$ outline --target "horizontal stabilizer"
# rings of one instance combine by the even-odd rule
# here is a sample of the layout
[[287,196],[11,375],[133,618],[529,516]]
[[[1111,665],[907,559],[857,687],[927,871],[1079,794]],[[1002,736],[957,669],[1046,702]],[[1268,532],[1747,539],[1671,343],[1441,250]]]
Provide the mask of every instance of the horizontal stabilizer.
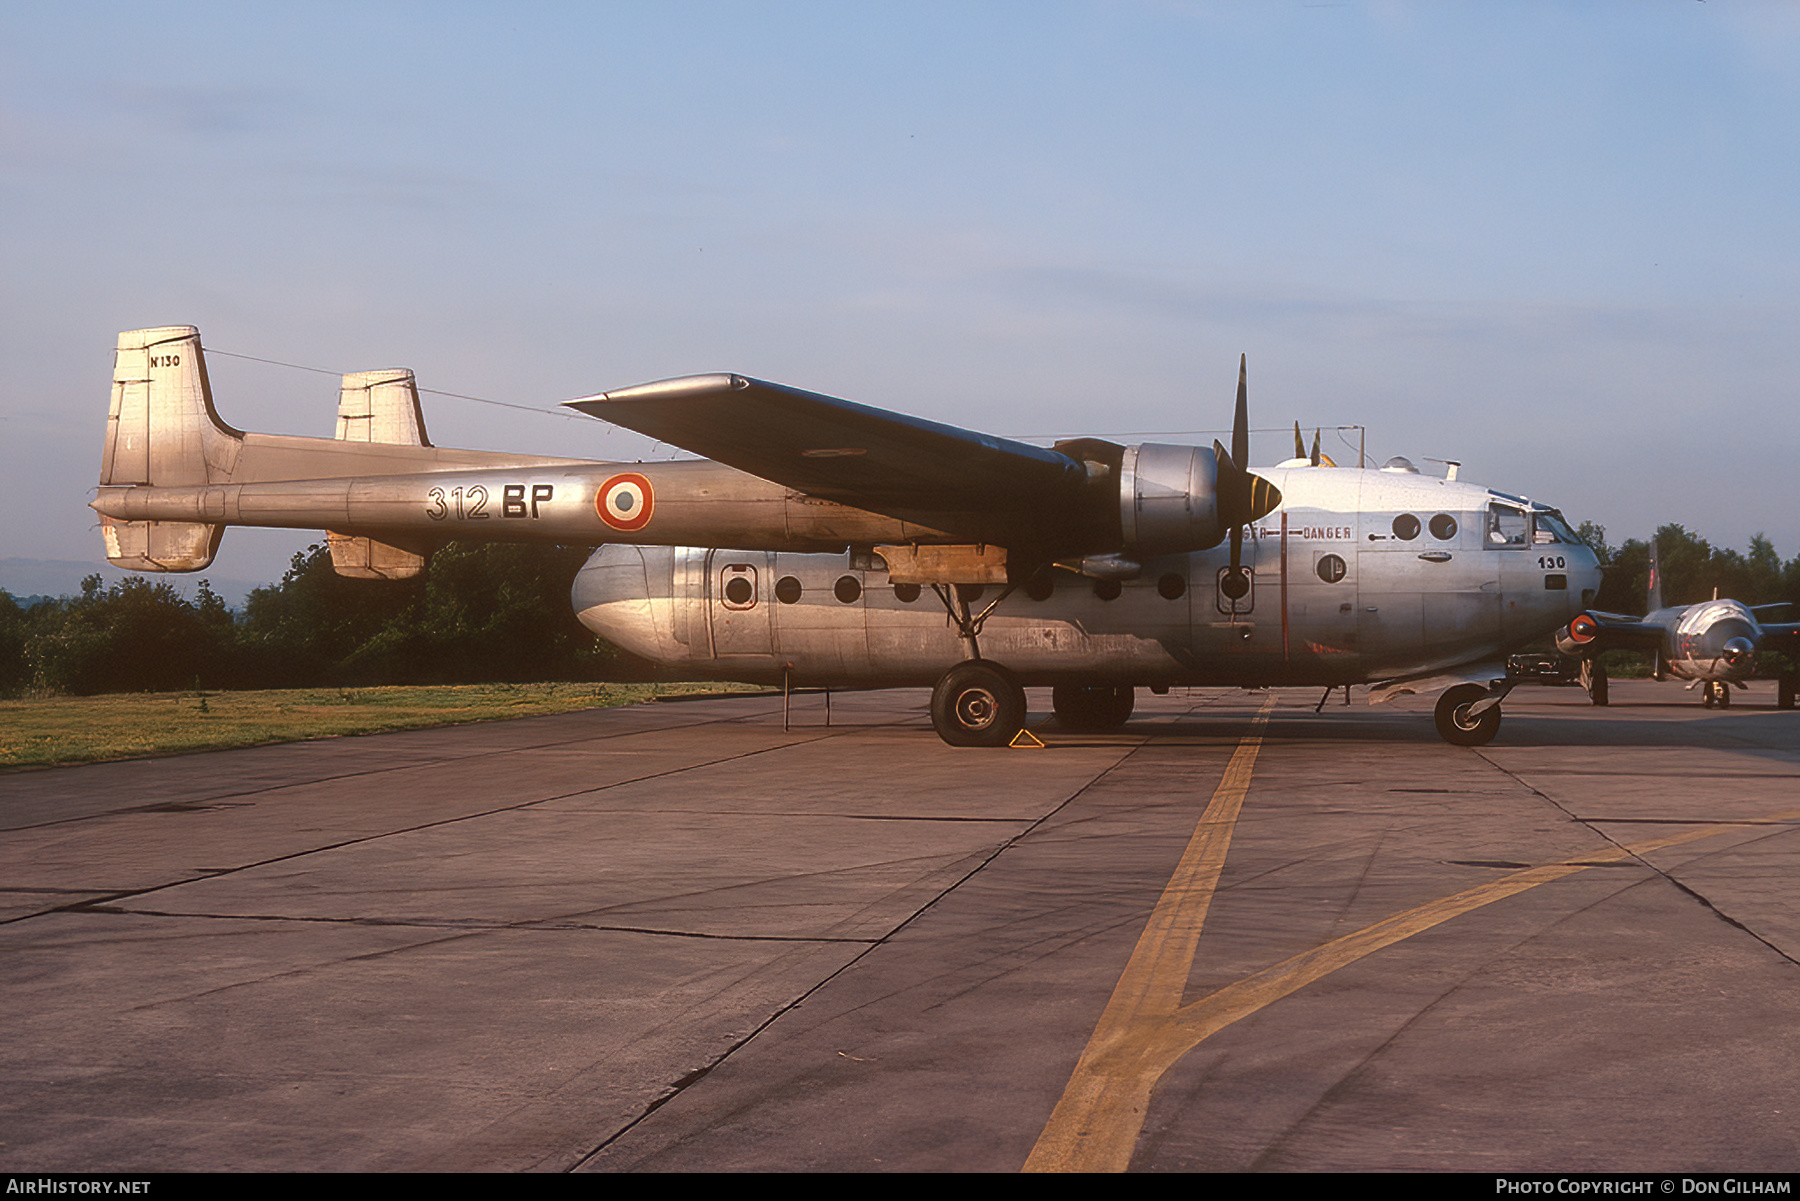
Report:
[[335,573],[348,578],[396,580],[413,578],[424,570],[427,555],[424,550],[408,549],[377,541],[365,536],[346,535],[333,532],[326,535]]
[[139,572],[192,572],[204,569],[212,563],[224,531],[224,525],[165,521],[123,521],[102,517],[102,532],[107,558],[116,567]]

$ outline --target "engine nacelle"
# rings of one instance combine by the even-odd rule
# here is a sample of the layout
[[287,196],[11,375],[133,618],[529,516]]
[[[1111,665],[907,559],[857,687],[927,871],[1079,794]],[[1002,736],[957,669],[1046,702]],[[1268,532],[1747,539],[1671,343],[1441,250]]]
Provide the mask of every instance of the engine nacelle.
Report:
[[1144,556],[1192,552],[1217,546],[1226,536],[1229,529],[1221,518],[1218,501],[1219,465],[1213,449],[1191,446],[1143,444],[1125,447],[1119,470],[1119,494],[1121,529],[1126,550]]

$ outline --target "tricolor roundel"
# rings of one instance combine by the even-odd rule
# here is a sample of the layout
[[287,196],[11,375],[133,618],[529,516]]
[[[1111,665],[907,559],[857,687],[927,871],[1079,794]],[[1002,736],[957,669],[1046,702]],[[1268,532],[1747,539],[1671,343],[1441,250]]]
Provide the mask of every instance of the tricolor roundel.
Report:
[[648,479],[638,473],[623,473],[609,478],[600,487],[596,500],[597,515],[609,526],[620,531],[632,532],[642,529],[651,518],[654,505],[652,488]]

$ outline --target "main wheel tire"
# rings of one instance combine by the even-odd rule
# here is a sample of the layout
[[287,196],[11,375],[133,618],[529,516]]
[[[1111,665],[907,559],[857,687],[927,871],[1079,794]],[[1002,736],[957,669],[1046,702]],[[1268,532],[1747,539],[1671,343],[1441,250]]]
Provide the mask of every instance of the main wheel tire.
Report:
[[1060,726],[1067,730],[1078,732],[1107,732],[1116,729],[1129,719],[1134,708],[1134,689],[1130,686],[1059,684],[1054,686],[1052,694],[1053,710]]
[[1726,709],[1730,707],[1731,701],[1731,687],[1729,682],[1722,681],[1717,684],[1717,703],[1719,708]]
[[1609,705],[1609,679],[1603,662],[1596,658],[1582,661],[1581,672],[1581,681],[1587,691],[1592,705],[1603,707]]
[[965,662],[947,672],[934,687],[931,704],[932,722],[941,739],[949,745],[963,747],[998,747],[1008,745],[1024,727],[1026,703],[1023,689],[1005,669],[983,662]]
[[1501,709],[1497,704],[1473,718],[1468,712],[1470,706],[1489,695],[1487,688],[1474,684],[1461,684],[1446,690],[1439,699],[1434,710],[1434,720],[1440,736],[1455,746],[1483,746],[1494,738],[1501,723]]

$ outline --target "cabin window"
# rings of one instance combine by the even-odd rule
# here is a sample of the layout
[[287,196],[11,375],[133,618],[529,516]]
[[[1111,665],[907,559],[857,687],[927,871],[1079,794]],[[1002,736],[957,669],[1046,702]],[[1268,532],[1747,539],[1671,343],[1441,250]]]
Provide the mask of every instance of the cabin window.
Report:
[[1101,601],[1110,601],[1118,598],[1122,592],[1122,584],[1116,580],[1098,580],[1094,586],[1094,593]]
[[785,604],[793,604],[799,601],[803,592],[801,583],[795,576],[783,576],[775,585],[775,595],[778,601]]
[[1392,526],[1394,535],[1401,540],[1409,541],[1414,539],[1420,534],[1421,524],[1417,516],[1407,513],[1399,514],[1393,521]]
[[1055,588],[1053,575],[1047,570],[1034,577],[1028,584],[1026,590],[1027,594],[1032,600],[1040,602],[1047,600],[1053,595]]
[[851,575],[844,575],[837,580],[833,588],[834,595],[839,602],[846,604],[853,604],[861,597],[862,587],[860,580],[856,577]]
[[1454,538],[1457,532],[1458,526],[1456,519],[1452,515],[1445,513],[1439,513],[1431,518],[1428,527],[1433,537],[1440,540],[1448,540]]
[[1181,574],[1171,572],[1163,574],[1158,581],[1158,592],[1164,599],[1175,600],[1180,598],[1186,593],[1186,580]]
[[754,607],[756,600],[756,569],[748,564],[733,564],[724,568],[721,574],[721,593],[724,607],[731,610],[742,610]]
[[898,583],[893,585],[893,592],[896,598],[903,603],[911,603],[917,600],[921,594],[921,586],[915,583]]

